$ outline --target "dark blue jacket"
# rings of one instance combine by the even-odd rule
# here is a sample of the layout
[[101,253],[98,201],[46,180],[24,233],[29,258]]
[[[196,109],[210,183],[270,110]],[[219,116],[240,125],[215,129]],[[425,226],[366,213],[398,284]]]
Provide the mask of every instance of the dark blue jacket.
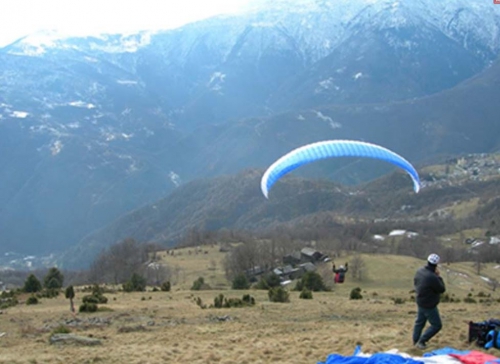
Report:
[[443,279],[435,273],[435,267],[428,265],[417,270],[414,279],[414,283],[416,294],[416,301],[419,306],[426,308],[433,308],[437,306],[440,300],[440,294],[445,292],[445,285]]

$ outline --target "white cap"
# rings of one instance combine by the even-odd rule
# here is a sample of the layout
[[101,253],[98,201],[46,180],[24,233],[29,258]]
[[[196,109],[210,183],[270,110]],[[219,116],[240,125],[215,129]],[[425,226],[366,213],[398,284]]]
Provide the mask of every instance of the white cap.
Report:
[[427,260],[430,264],[437,265],[439,263],[440,259],[440,258],[436,253],[435,255],[434,253],[429,255]]

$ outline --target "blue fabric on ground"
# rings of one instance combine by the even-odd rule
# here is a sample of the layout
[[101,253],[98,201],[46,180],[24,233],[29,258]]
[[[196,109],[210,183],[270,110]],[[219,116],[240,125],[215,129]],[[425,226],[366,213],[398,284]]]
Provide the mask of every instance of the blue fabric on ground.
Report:
[[377,353],[367,357],[361,356],[344,356],[337,354],[332,354],[328,356],[326,362],[318,362],[318,364],[421,364],[424,362],[404,357],[399,355],[386,353]]
[[434,351],[424,353],[423,356],[424,357],[432,356],[437,355],[447,355],[452,354],[463,355],[467,354],[471,351],[469,350],[462,351],[449,347],[445,347],[443,348],[434,350]]

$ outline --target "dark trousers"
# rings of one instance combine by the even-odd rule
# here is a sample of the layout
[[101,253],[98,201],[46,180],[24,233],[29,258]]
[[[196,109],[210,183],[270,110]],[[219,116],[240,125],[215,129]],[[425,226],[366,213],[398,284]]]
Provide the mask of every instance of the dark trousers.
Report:
[[[442,327],[442,324],[439,312],[437,306],[433,308],[425,308],[418,306],[418,310],[417,317],[415,321],[413,333],[413,342],[416,343],[419,341],[425,343],[428,341],[440,331]],[[422,332],[427,321],[431,324],[422,335]]]

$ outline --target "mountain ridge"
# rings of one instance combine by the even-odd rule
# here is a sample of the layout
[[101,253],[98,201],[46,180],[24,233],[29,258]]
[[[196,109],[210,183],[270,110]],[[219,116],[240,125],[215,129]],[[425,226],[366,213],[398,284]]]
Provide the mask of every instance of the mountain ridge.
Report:
[[[499,8],[478,0],[447,3],[424,1],[308,1],[300,1],[291,10],[284,9],[285,2],[262,3],[250,13],[209,19],[166,32],[63,39],[24,39],[0,50],[0,162],[3,184],[0,193],[0,237],[6,250],[17,248],[47,252],[65,248],[131,210],[154,202],[172,192],[180,182],[238,172],[246,168],[262,168],[282,154],[302,144],[320,139],[345,138],[376,142],[395,150],[415,163],[441,154],[465,152],[489,152],[498,147],[494,114],[498,114],[493,95],[498,77],[495,65],[489,67],[499,53]],[[303,171],[317,177],[341,176],[343,183],[355,184],[382,175],[389,170],[365,165],[360,170],[333,161]],[[481,71],[485,74],[479,84],[460,84]],[[452,94],[439,95],[448,88]]]

